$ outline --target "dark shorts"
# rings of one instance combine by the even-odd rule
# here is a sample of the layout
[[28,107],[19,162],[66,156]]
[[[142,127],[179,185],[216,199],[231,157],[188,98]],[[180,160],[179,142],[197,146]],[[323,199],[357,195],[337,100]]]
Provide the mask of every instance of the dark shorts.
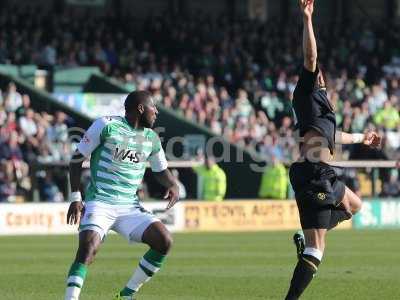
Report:
[[330,223],[332,210],[338,207],[343,199],[345,191],[345,186],[343,182],[338,179],[337,175],[332,166],[322,162],[312,163],[308,161],[296,162],[291,165],[289,175],[292,186],[295,192],[295,196],[299,212],[301,225],[303,229],[310,229],[314,228],[319,229],[324,228],[328,229]]

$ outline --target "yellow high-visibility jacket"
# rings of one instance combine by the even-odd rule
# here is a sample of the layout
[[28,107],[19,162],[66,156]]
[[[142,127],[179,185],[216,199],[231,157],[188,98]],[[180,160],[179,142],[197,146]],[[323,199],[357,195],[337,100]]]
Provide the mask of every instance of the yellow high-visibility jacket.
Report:
[[221,201],[224,199],[226,192],[226,175],[222,168],[215,164],[209,169],[205,166],[201,166],[193,168],[197,175],[201,176],[202,188],[201,199],[211,201]]
[[287,171],[285,167],[282,163],[278,163],[274,166],[268,166],[263,174],[259,191],[259,198],[280,199],[286,199],[287,193],[288,182],[288,178]]

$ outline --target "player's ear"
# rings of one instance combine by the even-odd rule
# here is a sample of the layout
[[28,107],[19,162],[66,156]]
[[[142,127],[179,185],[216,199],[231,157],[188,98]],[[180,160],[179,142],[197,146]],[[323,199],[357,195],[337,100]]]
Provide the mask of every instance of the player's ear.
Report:
[[139,104],[138,106],[138,110],[140,114],[143,114],[144,112],[144,105],[143,104]]

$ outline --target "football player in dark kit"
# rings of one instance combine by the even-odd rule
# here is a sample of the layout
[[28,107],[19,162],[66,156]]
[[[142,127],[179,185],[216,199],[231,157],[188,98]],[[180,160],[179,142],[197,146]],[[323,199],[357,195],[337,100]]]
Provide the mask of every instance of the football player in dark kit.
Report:
[[345,144],[362,143],[374,147],[379,146],[381,138],[374,132],[369,132],[365,134],[349,134],[337,131],[334,110],[328,98],[323,74],[317,64],[317,46],[313,30],[312,17],[314,6],[314,0],[298,0],[302,12],[304,25],[303,34],[303,45],[304,65],[294,93],[293,106],[301,139],[300,144],[301,158],[290,167],[290,179],[294,190],[304,236],[295,233],[294,239],[298,252],[298,262],[295,268],[286,300],[298,299],[309,284],[315,274],[322,259],[325,246],[325,236],[327,231],[333,228],[339,223],[350,218],[361,209],[361,199],[339,180],[334,170],[329,163],[334,152],[335,144]]

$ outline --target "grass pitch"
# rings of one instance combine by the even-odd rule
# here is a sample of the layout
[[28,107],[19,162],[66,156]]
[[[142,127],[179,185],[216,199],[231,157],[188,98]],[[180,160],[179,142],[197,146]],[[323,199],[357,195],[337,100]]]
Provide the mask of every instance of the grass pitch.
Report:
[[[196,233],[174,234],[175,245],[163,268],[138,294],[138,299],[149,300],[157,299],[168,300],[220,299],[225,300],[284,299],[296,260],[294,247],[291,242],[292,232],[258,232],[256,233]],[[318,274],[304,294],[302,299],[326,300],[335,299],[371,299],[391,300],[400,299],[400,233],[397,229],[384,231],[334,231],[329,233],[325,255]],[[77,245],[77,236],[49,236],[27,237],[0,237],[0,300],[26,299],[37,300],[63,299],[66,275],[74,256]],[[124,286],[146,249],[143,245],[129,245],[120,237],[113,235],[108,237],[102,247],[95,263],[90,267],[87,279],[81,296],[81,300],[110,300],[115,292]]]

